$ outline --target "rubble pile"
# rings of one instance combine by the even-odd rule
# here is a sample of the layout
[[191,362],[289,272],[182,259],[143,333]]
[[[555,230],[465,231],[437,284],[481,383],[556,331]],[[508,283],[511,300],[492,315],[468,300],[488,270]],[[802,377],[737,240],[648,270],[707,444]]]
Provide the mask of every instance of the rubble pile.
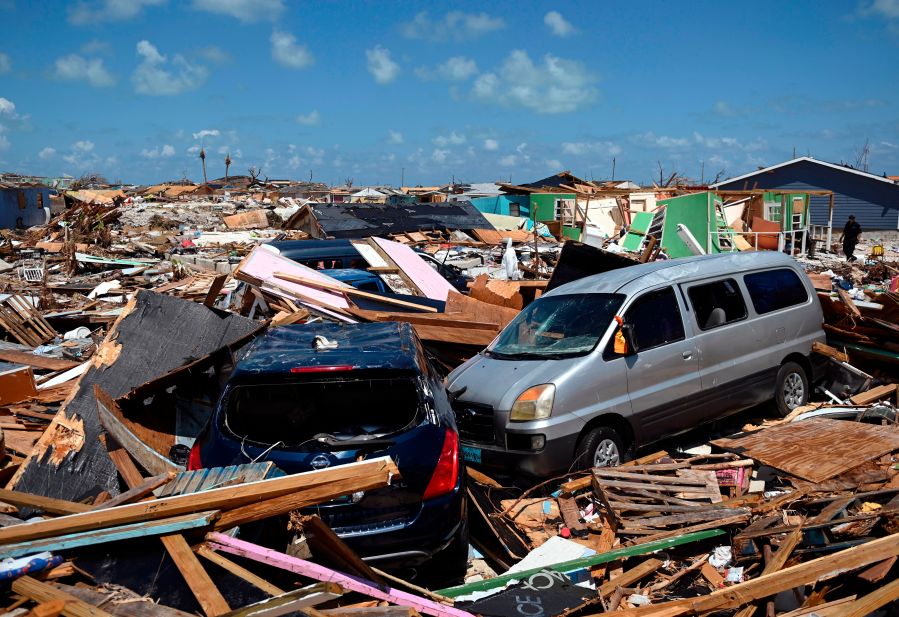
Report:
[[[487,347],[508,324],[548,291],[586,276],[655,260],[684,258],[701,239],[661,244],[652,229],[674,223],[681,194],[625,225],[617,188],[590,183],[573,189],[584,202],[582,243],[533,223],[493,224],[472,206],[427,204],[406,216],[383,204],[320,204],[305,196],[258,186],[234,193],[166,184],[138,191],[70,190],[45,225],[0,232],[0,544],[0,606],[7,615],[326,615],[332,617],[576,615],[865,615],[888,609],[899,596],[899,394],[896,366],[899,356],[899,263],[893,250],[876,251],[853,265],[821,252],[797,257],[818,289],[828,343],[815,342],[813,359],[826,368],[810,401],[780,419],[753,416],[741,426],[726,425],[615,466],[573,471],[530,487],[525,477],[495,478],[462,461],[458,434],[433,419],[455,402],[440,384],[444,375]],[[206,468],[196,440],[213,417],[241,403],[231,378],[236,373],[258,388],[258,425],[283,401],[271,394],[275,387],[242,364],[258,341],[296,334],[303,325],[318,328],[308,351],[343,359],[303,363],[290,352],[259,364],[278,366],[290,379],[354,371],[372,392],[354,398],[353,438],[323,429],[307,442],[325,443],[304,472],[290,473],[267,458],[278,445],[290,452],[293,416],[265,428],[282,439],[260,453],[245,438],[234,447],[241,464]],[[468,574],[443,581],[438,562],[394,571],[362,558],[349,544],[376,529],[410,526],[406,501],[384,498],[391,490],[401,495],[422,478],[400,469],[409,462],[375,454],[394,441],[369,428],[379,379],[400,399],[403,380],[373,362],[379,353],[404,369],[425,364],[412,425],[426,416],[440,432],[440,457],[422,466],[451,484],[425,480],[427,498],[437,500],[457,485],[466,505],[459,551],[468,555]],[[386,324],[413,343],[389,350],[361,339],[359,356],[345,360],[335,324]],[[349,502],[377,512],[373,526],[343,524],[329,508]],[[704,190],[706,227],[716,235],[716,209]],[[319,419],[334,412],[325,406],[313,409]],[[351,450],[359,455],[346,461],[337,454]],[[613,233],[588,233],[588,224]]]

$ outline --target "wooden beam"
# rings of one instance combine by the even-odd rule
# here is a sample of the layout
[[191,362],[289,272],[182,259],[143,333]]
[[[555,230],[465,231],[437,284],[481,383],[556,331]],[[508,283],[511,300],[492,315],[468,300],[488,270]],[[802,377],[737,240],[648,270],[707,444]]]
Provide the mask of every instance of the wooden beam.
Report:
[[173,532],[211,526],[218,514],[217,510],[145,522],[131,524],[91,531],[80,532],[4,546],[2,550],[5,557],[17,557],[44,551],[60,551],[85,546],[90,546],[123,540],[169,534]]
[[878,386],[855,395],[848,400],[854,405],[867,405],[885,398],[891,397],[897,391],[897,383]]
[[272,617],[300,612],[306,608],[315,606],[341,597],[344,592],[341,586],[334,583],[324,582],[311,585],[275,596],[243,607],[230,612],[226,617]]
[[233,561],[217,553],[203,543],[194,549],[196,553],[215,564],[263,591],[272,596],[282,595],[285,591]]
[[100,434],[100,439],[104,444],[110,457],[122,478],[130,489],[136,488],[142,484],[144,480],[142,475],[135,465],[127,451],[116,441],[112,438],[104,434]]
[[160,537],[161,541],[178,568],[207,617],[223,615],[231,610],[221,593],[211,579],[182,535],[176,534]]
[[[295,497],[297,503],[313,505],[360,490],[368,490],[389,485],[391,479],[400,477],[398,469],[389,457],[380,457],[364,461],[318,470],[203,491],[199,493],[173,496],[148,502],[141,502],[95,511],[69,515],[50,520],[37,521],[0,529],[0,545],[69,533],[216,509],[235,508],[287,495]],[[339,482],[349,479],[357,480],[353,486]]]
[[837,575],[848,570],[856,569],[899,554],[899,533],[885,537],[810,561],[759,577],[701,597],[675,601],[621,611],[616,614],[622,617],[653,616],[677,617],[684,615],[738,608],[743,605],[793,588]]
[[849,355],[837,349],[819,341],[814,341],[812,348],[812,352],[837,360],[839,362],[849,362]]
[[18,506],[24,506],[34,508],[50,514],[61,514],[63,515],[87,512],[91,510],[92,506],[84,504],[32,494],[14,490],[4,489],[0,489],[0,502],[9,503]]
[[99,510],[117,506],[139,500],[151,494],[155,489],[168,483],[177,475],[175,472],[169,472],[148,478],[139,485],[132,488],[114,497],[92,507],[91,510]]
[[203,303],[207,307],[212,308],[217,298],[227,279],[231,275],[227,274],[222,274],[215,277],[212,282]]
[[600,585],[597,591],[599,595],[605,598],[611,595],[619,587],[626,588],[639,581],[656,571],[662,564],[663,562],[657,559],[651,558],[646,560],[615,578]]
[[42,582],[26,575],[13,581],[12,590],[16,593],[38,602],[49,602],[55,600],[63,600],[65,604],[62,614],[68,617],[113,617],[109,613],[97,607],[91,605],[69,594],[58,589],[47,583]]
[[27,365],[36,368],[54,371],[62,371],[77,367],[81,363],[65,359],[45,356],[22,351],[5,349],[0,351],[0,361],[8,362]]
[[843,607],[841,614],[845,617],[864,617],[872,613],[879,608],[899,598],[899,579],[897,579],[856,600],[850,605]]

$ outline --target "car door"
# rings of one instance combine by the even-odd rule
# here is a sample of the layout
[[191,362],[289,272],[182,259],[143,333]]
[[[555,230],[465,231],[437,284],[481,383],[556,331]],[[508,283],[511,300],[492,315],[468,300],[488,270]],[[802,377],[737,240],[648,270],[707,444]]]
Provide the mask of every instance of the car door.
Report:
[[641,429],[642,441],[647,442],[688,429],[695,423],[694,419],[699,412],[695,404],[695,398],[701,391],[697,352],[690,330],[685,327],[681,302],[673,287],[669,286],[642,293],[632,302],[624,314],[624,322],[632,326],[637,352],[625,357],[628,391],[634,420]]
[[758,354],[758,347],[753,329],[747,323],[748,311],[743,292],[735,277],[723,277],[716,280],[706,280],[682,284],[681,288],[689,304],[688,319],[695,331],[694,340],[699,352],[699,373],[703,392],[701,408],[704,412],[705,419],[711,419],[721,414],[738,409],[751,403],[747,396],[757,385],[747,381],[746,359]]

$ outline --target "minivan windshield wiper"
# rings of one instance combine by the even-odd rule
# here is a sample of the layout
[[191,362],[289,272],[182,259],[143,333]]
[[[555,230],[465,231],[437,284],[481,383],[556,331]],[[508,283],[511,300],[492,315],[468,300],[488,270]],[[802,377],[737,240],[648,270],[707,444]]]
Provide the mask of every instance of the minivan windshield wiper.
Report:
[[527,360],[560,359],[566,357],[566,354],[550,353],[544,353],[522,352],[514,353],[498,352],[491,350],[485,350],[485,355],[492,358],[503,360]]
[[317,435],[312,442],[325,446],[330,450],[343,450],[356,449],[360,447],[388,447],[394,444],[395,440],[387,438],[373,438],[363,435],[346,439],[339,439],[331,435]]

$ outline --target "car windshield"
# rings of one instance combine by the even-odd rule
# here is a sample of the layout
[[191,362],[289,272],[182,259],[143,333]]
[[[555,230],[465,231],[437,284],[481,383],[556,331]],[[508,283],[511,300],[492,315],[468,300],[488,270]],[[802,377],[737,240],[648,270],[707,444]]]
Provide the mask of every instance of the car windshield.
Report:
[[591,293],[590,294],[554,295],[541,298],[526,307],[501,333],[487,349],[487,355],[500,359],[535,359],[568,357],[585,354],[593,350],[624,300],[624,294]]

